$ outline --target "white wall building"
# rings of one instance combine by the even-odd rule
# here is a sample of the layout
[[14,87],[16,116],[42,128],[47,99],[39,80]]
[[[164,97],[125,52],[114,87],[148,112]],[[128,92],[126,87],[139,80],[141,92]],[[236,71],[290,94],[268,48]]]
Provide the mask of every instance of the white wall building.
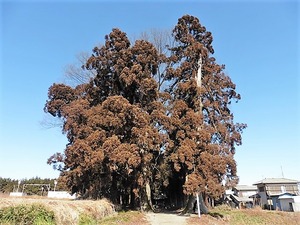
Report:
[[284,194],[278,197],[278,198],[280,205],[280,209],[283,211],[289,211],[296,212],[300,212],[300,196],[295,196],[288,194]]

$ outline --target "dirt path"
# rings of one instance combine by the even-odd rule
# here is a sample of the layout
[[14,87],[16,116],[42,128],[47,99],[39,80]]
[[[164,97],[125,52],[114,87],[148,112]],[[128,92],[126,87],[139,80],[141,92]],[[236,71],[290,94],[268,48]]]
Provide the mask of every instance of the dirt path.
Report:
[[186,216],[182,216],[172,212],[156,213],[150,212],[146,214],[147,219],[151,225],[185,225],[187,224],[186,221],[188,217]]

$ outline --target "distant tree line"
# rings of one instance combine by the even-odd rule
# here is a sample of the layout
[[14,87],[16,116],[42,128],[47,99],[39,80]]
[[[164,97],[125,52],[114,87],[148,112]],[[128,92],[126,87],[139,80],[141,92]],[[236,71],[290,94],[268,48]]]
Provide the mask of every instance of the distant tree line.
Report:
[[236,163],[234,159],[235,147],[241,144],[241,134],[246,125],[234,122],[234,117],[230,107],[232,102],[237,102],[241,97],[235,90],[235,85],[224,72],[224,65],[219,65],[213,56],[212,35],[194,16],[186,15],[179,19],[172,32],[172,45],[167,46],[162,50],[145,38],[131,43],[124,32],[116,28],[106,36],[104,45],[93,49],[93,54],[87,58],[82,67],[83,71],[92,71],[87,79],[78,79],[79,85],[54,84],[49,88],[48,97],[44,111],[62,120],[62,132],[69,138],[64,153],[57,152],[48,159],[48,163],[61,172],[60,176],[70,191],[79,193],[82,197],[95,199],[106,197],[114,203],[127,207],[146,209],[153,209],[153,201],[166,196],[163,203],[178,207],[185,206],[189,210],[198,192],[202,203],[209,198],[218,199],[226,187],[237,184]]

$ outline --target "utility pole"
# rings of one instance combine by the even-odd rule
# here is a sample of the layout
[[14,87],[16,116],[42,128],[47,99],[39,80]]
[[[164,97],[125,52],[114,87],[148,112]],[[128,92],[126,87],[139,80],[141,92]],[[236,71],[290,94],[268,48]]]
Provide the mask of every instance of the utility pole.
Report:
[[[198,68],[196,78],[197,87],[199,87],[200,91],[199,102],[200,100],[199,107],[200,105],[199,113],[202,114],[202,110],[203,106],[201,95],[202,81],[202,55],[200,54],[198,62]],[[200,209],[199,194],[198,192],[196,195],[197,199],[197,203],[198,215],[199,219],[201,216]],[[199,133],[200,128],[201,130],[202,122],[200,127],[198,127],[198,131]]]

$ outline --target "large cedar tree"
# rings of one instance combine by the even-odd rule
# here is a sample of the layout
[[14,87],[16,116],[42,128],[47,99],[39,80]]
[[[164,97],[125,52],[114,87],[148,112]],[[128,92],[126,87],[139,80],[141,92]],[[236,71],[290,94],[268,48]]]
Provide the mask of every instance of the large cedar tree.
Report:
[[[63,120],[62,131],[67,135],[68,143],[63,154],[57,152],[47,161],[61,171],[61,175],[69,188],[85,197],[97,198],[106,197],[119,204],[135,206],[152,207],[151,195],[158,195],[165,191],[170,197],[201,193],[216,199],[224,192],[224,181],[231,185],[237,181],[236,170],[236,163],[234,159],[235,146],[241,144],[241,133],[246,125],[234,123],[230,106],[232,101],[239,101],[240,95],[235,92],[235,85],[223,71],[224,65],[218,65],[213,57],[212,36],[195,16],[186,15],[179,19],[173,31],[175,45],[164,54],[159,51],[148,41],[138,40],[132,45],[124,32],[114,28],[105,38],[105,45],[94,48],[93,53],[84,66],[84,70],[93,70],[96,74],[89,82],[73,87],[63,84],[54,84],[50,87],[45,111]],[[160,67],[164,67],[163,73],[159,72]],[[161,80],[166,81],[162,86]],[[160,89],[166,87],[165,91]]]

